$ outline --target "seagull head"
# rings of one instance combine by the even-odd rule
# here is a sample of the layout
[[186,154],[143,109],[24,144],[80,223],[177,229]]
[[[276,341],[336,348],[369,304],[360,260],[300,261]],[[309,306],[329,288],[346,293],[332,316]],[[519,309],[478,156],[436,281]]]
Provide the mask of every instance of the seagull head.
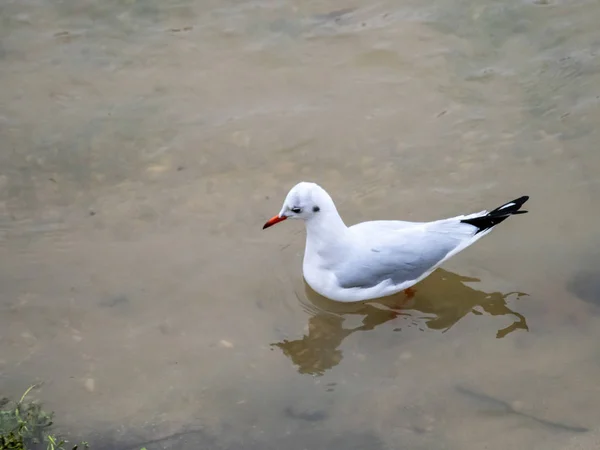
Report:
[[322,216],[331,211],[336,211],[333,201],[327,192],[321,187],[315,183],[309,182],[300,182],[293,187],[289,192],[286,197],[281,210],[278,214],[267,221],[263,227],[264,230],[286,219],[300,219],[306,221],[310,221]]

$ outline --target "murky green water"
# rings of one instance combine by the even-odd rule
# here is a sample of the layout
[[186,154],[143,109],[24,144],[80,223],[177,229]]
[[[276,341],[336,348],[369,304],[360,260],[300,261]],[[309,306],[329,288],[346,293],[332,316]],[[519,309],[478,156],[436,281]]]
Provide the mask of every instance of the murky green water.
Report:
[[[60,428],[88,439],[98,448],[259,449],[503,449],[592,449],[600,447],[599,273],[600,185],[600,5],[596,0],[403,2],[279,1],[37,1],[0,3],[0,393],[16,397],[35,381],[45,383],[36,395],[57,413]],[[261,224],[279,210],[287,190],[300,180],[316,181],[329,191],[347,223],[373,219],[429,220],[493,207],[527,193],[529,214],[511,219],[417,286],[417,297],[400,308],[401,297],[360,305],[338,305],[318,296],[305,286],[300,270],[305,235],[300,223],[286,223],[263,233]]]

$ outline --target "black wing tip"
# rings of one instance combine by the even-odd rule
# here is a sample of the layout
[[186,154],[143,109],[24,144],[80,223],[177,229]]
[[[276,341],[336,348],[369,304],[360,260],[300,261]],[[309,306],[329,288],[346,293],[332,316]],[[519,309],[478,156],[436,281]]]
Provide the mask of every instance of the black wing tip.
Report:
[[488,213],[484,216],[462,220],[461,222],[474,226],[478,229],[477,233],[490,229],[503,221],[512,215],[515,215],[529,213],[525,210],[519,210],[529,198],[527,194],[516,199],[506,203]]
[[526,202],[528,201],[530,197],[528,195],[524,195],[512,201],[516,203],[519,205],[519,208]]
[[504,204],[495,209],[488,213],[488,215],[510,215],[520,213],[519,211],[523,204],[529,200],[529,195],[525,195]]

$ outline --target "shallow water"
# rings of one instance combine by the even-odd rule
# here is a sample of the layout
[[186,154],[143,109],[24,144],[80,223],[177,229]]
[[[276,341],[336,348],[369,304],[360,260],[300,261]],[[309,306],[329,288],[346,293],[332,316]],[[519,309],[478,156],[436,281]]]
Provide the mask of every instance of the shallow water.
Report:
[[[600,4],[594,0],[405,2],[275,1],[38,1],[4,1],[0,6],[0,253],[0,392],[15,397],[33,383],[44,382],[35,395],[56,411],[59,428],[89,440],[95,448],[260,449],[590,449],[600,447],[600,367],[597,344],[600,337],[599,230]],[[285,223],[263,232],[262,223],[279,210],[288,189],[301,179],[318,182],[332,194],[346,222],[391,218],[425,220],[488,209],[523,194],[531,195],[527,215],[514,217],[419,284],[415,298],[406,304],[402,296],[360,305],[336,305],[309,290],[300,275],[304,236],[301,223]]]

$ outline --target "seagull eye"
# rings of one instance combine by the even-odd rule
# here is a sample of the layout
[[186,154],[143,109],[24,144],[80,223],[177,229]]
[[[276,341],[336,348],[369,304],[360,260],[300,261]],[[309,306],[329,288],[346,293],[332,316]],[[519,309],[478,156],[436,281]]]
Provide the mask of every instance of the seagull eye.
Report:
[[291,208],[291,211],[296,214],[298,214],[302,212],[302,208],[298,207],[295,207]]

